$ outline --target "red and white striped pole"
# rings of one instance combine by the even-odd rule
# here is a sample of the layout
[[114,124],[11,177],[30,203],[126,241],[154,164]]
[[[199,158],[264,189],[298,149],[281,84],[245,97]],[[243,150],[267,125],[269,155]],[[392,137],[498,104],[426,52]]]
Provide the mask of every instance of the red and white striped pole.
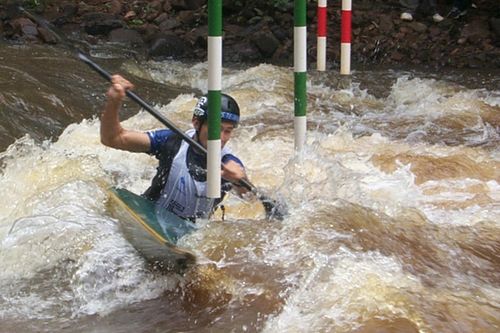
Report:
[[341,50],[340,75],[350,75],[351,49],[351,38],[352,16],[352,0],[342,0],[341,23]]
[[327,18],[327,0],[318,0],[317,15],[317,71],[325,71],[326,67],[326,52]]

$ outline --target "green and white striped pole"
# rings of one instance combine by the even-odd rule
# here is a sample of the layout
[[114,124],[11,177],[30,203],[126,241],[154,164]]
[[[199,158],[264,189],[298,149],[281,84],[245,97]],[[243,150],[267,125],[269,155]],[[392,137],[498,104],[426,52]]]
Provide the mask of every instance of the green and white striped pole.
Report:
[[207,162],[208,173],[207,174],[207,196],[211,198],[219,198],[221,190],[221,141],[220,137],[221,119],[221,91],[222,69],[222,0],[208,0],[208,18],[209,22],[208,37],[208,129]]
[[306,18],[306,0],[294,0],[294,110],[295,116],[294,120],[295,142],[295,148],[297,151],[301,151],[305,143],[306,131],[306,118],[307,96],[306,92],[307,68],[307,41]]

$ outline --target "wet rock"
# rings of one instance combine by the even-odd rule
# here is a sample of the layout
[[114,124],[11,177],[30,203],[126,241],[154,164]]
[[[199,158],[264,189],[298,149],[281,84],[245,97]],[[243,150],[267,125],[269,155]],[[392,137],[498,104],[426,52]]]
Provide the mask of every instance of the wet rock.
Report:
[[400,32],[405,35],[406,34],[413,32],[414,31],[407,26],[403,26],[401,27],[400,28]]
[[246,1],[222,0],[222,6],[224,13],[224,15],[229,15],[231,14],[238,13],[243,9],[245,4],[245,3],[249,1]]
[[84,28],[86,32],[92,35],[107,35],[111,31],[118,28],[125,26],[124,21],[114,18],[114,16],[110,14],[97,12],[91,12],[93,13],[84,14],[82,18],[84,22]]
[[2,20],[9,19],[14,19],[22,16],[22,14],[17,3],[12,3],[6,5],[4,10],[1,16]]
[[206,50],[207,46],[208,28],[207,24],[203,26],[197,27],[197,28],[189,32],[185,35],[186,37],[191,43],[194,46],[201,49]]
[[20,36],[22,36],[28,39],[36,40],[38,35],[37,25],[29,19],[27,18],[18,18],[10,22],[11,27],[12,26],[14,34],[16,34]]
[[118,0],[113,0],[109,2],[109,13],[116,16],[117,15],[119,15],[123,10],[123,6],[122,1]]
[[77,36],[81,31],[81,25],[76,23],[67,23],[59,27],[60,31],[65,35],[72,35]]
[[421,33],[422,33],[426,32],[427,28],[428,27],[424,24],[420,22],[414,22],[416,21],[409,23],[409,27],[416,32]]
[[157,25],[161,25],[160,24],[168,19],[169,19],[169,15],[165,12],[161,14],[154,19],[153,23]]
[[150,23],[146,23],[141,26],[136,28],[136,30],[138,30],[146,43],[150,44],[151,42],[158,34],[160,32],[158,26],[155,25]]
[[86,14],[97,10],[96,9],[93,5],[88,4],[84,1],[80,1],[78,4],[78,10],[77,15],[82,16]]
[[441,29],[439,27],[435,26],[431,26],[429,29],[429,33],[431,37],[436,37],[440,35],[441,33]]
[[469,40],[478,40],[489,37],[490,35],[489,27],[488,22],[486,22],[482,20],[475,20],[465,25],[463,29],[462,28],[461,38],[465,38]]
[[224,46],[224,53],[230,55],[232,61],[256,61],[261,58],[260,52],[256,46],[250,43],[243,41],[241,41],[228,48],[228,45]]
[[205,0],[171,0],[170,2],[172,7],[176,9],[193,10],[198,9],[204,5],[205,5]]
[[258,32],[252,35],[251,40],[256,46],[262,54],[263,56],[267,57],[271,57],[277,49],[279,47],[280,43],[276,37],[269,31],[262,32]]
[[180,11],[177,16],[179,21],[183,24],[186,25],[190,25],[194,23],[195,19],[195,15],[194,11],[190,10],[183,10],[185,11]]
[[394,30],[394,24],[390,15],[381,15],[379,21],[379,27],[380,31],[386,33],[390,32]]
[[489,23],[492,31],[493,31],[494,35],[497,40],[500,40],[500,18],[491,18]]
[[239,38],[240,35],[243,30],[243,29],[241,26],[233,24],[227,24],[225,25],[224,26],[224,35],[226,40],[229,38]]
[[[478,0],[478,9],[469,10],[466,17],[459,20],[447,20],[435,25],[428,14],[419,13],[413,23],[399,20],[400,8],[396,0],[361,0],[353,13],[352,50],[352,63],[389,64],[394,63],[463,67],[480,66],[484,68],[500,64],[500,18],[496,15],[498,6],[488,1]],[[116,0],[62,0],[58,1],[44,1],[43,16],[66,33],[82,34],[81,38],[91,43],[106,41],[139,43],[139,36],[148,46],[148,51],[152,56],[206,59],[207,35],[207,8],[205,0],[136,0],[132,1]],[[224,56],[227,61],[273,62],[291,66],[293,62],[293,1],[288,1],[285,7],[274,7],[275,2],[243,1],[224,0]],[[49,32],[39,27],[17,23],[16,30],[12,27],[15,19],[28,17],[17,10],[18,0],[0,1],[0,34],[6,38],[55,43]],[[327,57],[331,65],[337,66],[340,53],[340,7],[332,4],[328,9],[328,38]],[[310,1],[308,5],[308,59],[313,63],[316,49],[316,2]],[[477,54],[488,54],[484,57],[473,57]]]
[[190,49],[185,40],[174,34],[168,34],[160,33],[155,36],[152,40],[149,47],[148,51],[148,55],[153,58],[168,58],[180,56],[187,54]]
[[[292,25],[294,20],[292,13],[288,12],[284,12],[286,13],[281,13],[279,17],[280,18],[280,22],[285,24],[288,25]],[[334,19],[329,22],[331,23],[335,22]],[[334,17],[332,14],[332,18]],[[338,27],[337,23],[336,25]],[[336,22],[338,23],[339,21]]]
[[123,17],[125,21],[129,21],[135,19],[137,17],[137,13],[135,11],[131,10],[130,11],[126,11],[128,12],[123,16],[125,17]]
[[476,69],[480,68],[480,61],[477,59],[473,57],[470,57],[467,63],[467,67],[471,68],[472,69]]
[[172,5],[170,0],[165,0],[165,1],[162,8],[164,12],[169,13],[172,9]]
[[44,42],[48,44],[56,44],[58,41],[58,39],[56,35],[51,31],[43,27],[38,27],[38,33],[43,42]]
[[56,26],[61,26],[67,23],[72,21],[78,13],[78,6],[74,4],[64,4],[61,10],[57,10],[57,8],[49,8],[44,15],[50,22]]
[[156,10],[152,9],[150,9],[145,12],[144,12],[142,16],[141,16],[145,21],[152,22],[160,15],[160,12]]
[[141,36],[138,31],[132,29],[124,28],[120,28],[118,29],[112,30],[109,35],[109,40],[112,42],[130,45],[133,46],[141,45],[143,44],[143,40]]
[[279,40],[284,40],[288,38],[292,38],[293,36],[293,31],[290,29],[284,29],[282,26],[278,25],[272,25],[270,28],[271,31],[275,37]]
[[158,12],[162,10],[163,4],[162,6],[162,1],[158,0],[153,0],[155,1],[148,1],[147,6],[147,10],[151,11],[155,11]]
[[177,19],[173,18],[168,18],[159,25],[159,30],[163,32],[166,32],[181,26],[181,24]]
[[400,52],[396,51],[394,51],[391,55],[391,59],[396,61],[398,62],[402,60],[403,60],[404,56]]
[[74,17],[78,12],[78,5],[77,5],[73,3],[67,3],[63,5],[62,10],[62,15],[66,17]]

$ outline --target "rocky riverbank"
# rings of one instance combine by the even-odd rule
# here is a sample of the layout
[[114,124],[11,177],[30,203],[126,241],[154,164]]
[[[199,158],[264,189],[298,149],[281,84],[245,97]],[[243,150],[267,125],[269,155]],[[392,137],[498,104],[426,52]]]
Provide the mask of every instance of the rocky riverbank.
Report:
[[[13,1],[5,0],[0,5],[0,34],[7,43],[58,43],[57,37],[33,18],[18,9],[19,2],[31,12],[42,17],[66,34],[91,44],[110,42],[125,44],[138,55],[158,59],[165,58],[203,60],[207,58],[207,8],[205,0],[157,0],[143,1],[105,0],[57,1],[45,0]],[[458,19],[448,19],[436,24],[422,9],[413,22],[404,22],[399,19],[401,11],[397,0],[353,0],[352,39],[352,61],[354,65],[421,65],[433,67],[500,69],[500,2],[496,0],[475,0],[475,8],[470,8],[465,16]],[[293,1],[272,0],[268,1],[224,1],[224,61],[255,63],[264,62],[285,65],[293,65]],[[340,1],[330,1],[328,11],[328,40],[327,58],[329,68],[338,68],[340,56]],[[316,0],[308,3],[308,61],[314,69],[316,53]],[[450,10],[451,2],[438,0],[440,13],[444,16]]]

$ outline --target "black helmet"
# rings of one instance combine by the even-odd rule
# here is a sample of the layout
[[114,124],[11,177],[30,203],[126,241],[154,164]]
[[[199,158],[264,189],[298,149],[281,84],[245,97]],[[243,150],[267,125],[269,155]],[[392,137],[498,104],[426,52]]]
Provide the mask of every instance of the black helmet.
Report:
[[[240,116],[240,112],[239,107],[236,101],[230,96],[226,94],[221,94],[221,120],[231,122],[237,127],[239,122]],[[203,95],[198,101],[194,109],[193,116],[194,117],[204,120],[206,120],[208,116],[208,99],[207,95]]]

